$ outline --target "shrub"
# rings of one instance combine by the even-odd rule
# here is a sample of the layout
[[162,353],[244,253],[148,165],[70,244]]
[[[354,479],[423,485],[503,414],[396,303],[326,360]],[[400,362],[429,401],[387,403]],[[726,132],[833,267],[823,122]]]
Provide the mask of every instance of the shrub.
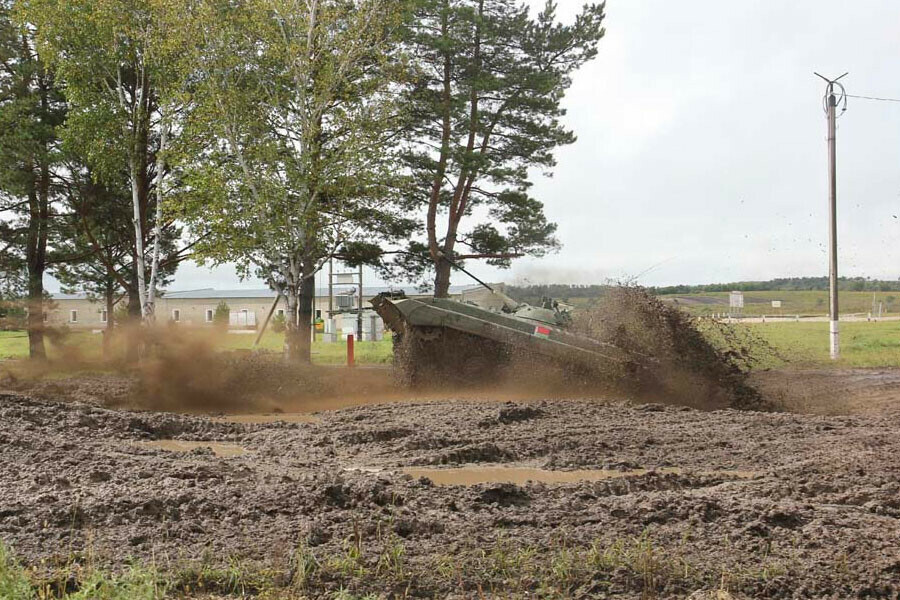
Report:
[[230,321],[230,306],[223,300],[216,307],[213,318],[213,323],[216,328],[223,329],[227,329]]
[[286,329],[286,319],[284,313],[276,314],[272,319],[271,324],[272,331],[276,333],[283,333]]

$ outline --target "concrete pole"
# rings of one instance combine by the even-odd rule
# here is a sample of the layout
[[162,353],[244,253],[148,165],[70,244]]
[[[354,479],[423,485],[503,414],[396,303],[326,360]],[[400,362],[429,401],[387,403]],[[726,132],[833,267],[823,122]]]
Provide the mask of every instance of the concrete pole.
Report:
[[329,319],[333,318],[333,313],[332,315],[334,309],[333,304],[333,259],[329,259],[328,284],[328,317]]
[[358,276],[359,280],[358,295],[358,305],[357,328],[359,342],[364,340],[362,331],[363,329],[363,268],[360,264]]
[[830,308],[830,356],[833,361],[840,357],[839,333],[838,276],[837,249],[836,178],[836,99],[833,88],[833,84],[829,84],[827,102],[828,138],[829,197],[830,214],[829,227],[829,250]]

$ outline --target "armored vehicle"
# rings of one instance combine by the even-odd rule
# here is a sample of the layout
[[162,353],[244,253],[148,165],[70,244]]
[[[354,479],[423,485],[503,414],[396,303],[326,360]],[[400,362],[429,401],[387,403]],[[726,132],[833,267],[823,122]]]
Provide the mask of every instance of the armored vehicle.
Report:
[[491,309],[474,303],[442,298],[412,299],[400,293],[384,293],[370,300],[374,308],[394,334],[394,358],[396,372],[404,383],[412,385],[437,382],[478,383],[488,380],[501,368],[517,358],[548,361],[576,372],[601,371],[633,372],[640,368],[640,359],[611,344],[598,341],[571,331],[571,317],[567,306],[545,297],[539,306],[519,303],[498,291],[491,290],[499,307]]

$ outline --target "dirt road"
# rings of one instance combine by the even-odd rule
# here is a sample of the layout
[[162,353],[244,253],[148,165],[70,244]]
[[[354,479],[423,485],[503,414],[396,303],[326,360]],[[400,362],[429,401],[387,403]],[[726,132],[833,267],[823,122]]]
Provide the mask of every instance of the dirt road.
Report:
[[[240,567],[241,572],[264,574],[275,586],[291,586],[312,597],[328,597],[338,590],[424,598],[541,595],[552,597],[686,597],[700,590],[727,590],[736,597],[799,598],[900,598],[900,395],[886,396],[875,414],[825,415],[692,410],[680,407],[578,399],[500,403],[491,398],[363,406],[271,423],[262,418],[227,419],[120,410],[8,392],[0,399],[0,537],[27,563],[45,571],[92,562],[117,567],[134,558],[172,573]],[[560,472],[580,471],[588,481],[568,481]],[[256,580],[248,575],[242,590],[253,591]],[[557,481],[520,483],[529,477]],[[772,384],[784,388],[787,375]]]

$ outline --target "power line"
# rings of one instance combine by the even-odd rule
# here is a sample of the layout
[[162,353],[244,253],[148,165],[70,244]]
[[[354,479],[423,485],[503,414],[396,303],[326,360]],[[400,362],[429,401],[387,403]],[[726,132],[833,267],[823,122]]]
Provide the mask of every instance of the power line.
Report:
[[851,98],[871,100],[878,101],[892,102],[896,102],[900,103],[900,99],[894,98],[877,97],[858,95],[846,94],[847,97]]

